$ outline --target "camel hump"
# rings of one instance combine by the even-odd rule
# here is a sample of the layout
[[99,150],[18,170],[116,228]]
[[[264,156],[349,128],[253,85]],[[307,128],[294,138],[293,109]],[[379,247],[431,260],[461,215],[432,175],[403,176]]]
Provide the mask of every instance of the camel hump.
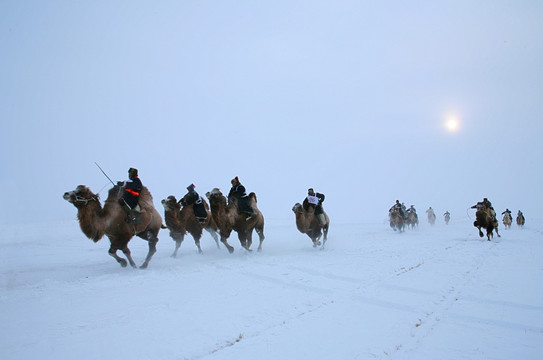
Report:
[[257,203],[257,197],[255,193],[253,192],[252,192],[248,195],[249,199],[250,200],[254,200],[255,203]]
[[145,209],[154,208],[153,199],[153,198],[150,192],[147,187],[143,186],[143,187],[140,193],[139,204],[141,208]]

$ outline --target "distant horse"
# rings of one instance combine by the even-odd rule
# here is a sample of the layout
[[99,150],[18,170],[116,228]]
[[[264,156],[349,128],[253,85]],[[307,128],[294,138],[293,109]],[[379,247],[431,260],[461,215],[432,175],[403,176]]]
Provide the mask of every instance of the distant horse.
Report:
[[524,226],[525,222],[525,219],[523,213],[519,210],[516,218],[516,222],[519,227],[520,227]]
[[431,224],[429,225],[434,225],[436,220],[436,216],[433,209],[431,207],[425,212],[427,213],[428,221]]
[[390,226],[394,231],[399,230],[397,231],[401,232],[404,230],[405,223],[406,221],[401,214],[399,209],[394,207],[393,208],[389,210],[389,218]]
[[506,211],[503,217],[502,221],[505,227],[505,229],[510,229],[512,222],[512,218],[510,213]]
[[493,217],[491,213],[489,208],[485,206],[483,202],[478,202],[477,204],[471,207],[477,209],[476,214],[476,219],[474,222],[474,226],[478,229],[480,238],[484,236],[483,231],[482,233],[481,228],[485,228],[488,241],[490,241],[490,238],[493,237],[493,231],[495,230],[498,237],[501,237],[498,232],[498,222],[494,216]]

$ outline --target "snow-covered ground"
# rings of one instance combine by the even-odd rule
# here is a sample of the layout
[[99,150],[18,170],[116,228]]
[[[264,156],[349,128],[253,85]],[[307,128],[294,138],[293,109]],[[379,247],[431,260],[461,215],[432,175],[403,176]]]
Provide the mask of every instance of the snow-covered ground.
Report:
[[[109,243],[106,237],[96,244],[84,237],[76,220],[43,224],[1,225],[3,242],[0,267],[0,359],[400,359],[542,359],[543,352],[543,224],[528,222],[525,228],[500,229],[502,236],[490,242],[479,238],[470,218],[454,219],[447,227],[440,218],[433,228],[422,219],[420,227],[400,234],[391,230],[386,222],[339,224],[332,219],[329,239],[324,250],[314,249],[309,238],[297,232],[293,217],[288,220],[267,219],[263,251],[248,253],[241,248],[234,234],[229,241],[237,250],[230,255],[223,246],[219,250],[207,232],[202,239],[204,254],[199,255],[191,237],[186,238],[176,259],[169,257],[175,245],[164,229],[159,235],[158,251],[146,270],[122,268],[107,253]],[[147,252],[147,242],[135,237],[130,244],[134,259],[140,265]]]

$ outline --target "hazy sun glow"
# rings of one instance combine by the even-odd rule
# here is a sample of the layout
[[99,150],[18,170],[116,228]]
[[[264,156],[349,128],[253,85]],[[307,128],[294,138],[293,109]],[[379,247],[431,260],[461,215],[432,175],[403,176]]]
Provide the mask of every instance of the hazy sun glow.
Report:
[[459,126],[459,122],[456,116],[449,116],[446,121],[445,124],[446,129],[450,132],[455,132],[458,130]]

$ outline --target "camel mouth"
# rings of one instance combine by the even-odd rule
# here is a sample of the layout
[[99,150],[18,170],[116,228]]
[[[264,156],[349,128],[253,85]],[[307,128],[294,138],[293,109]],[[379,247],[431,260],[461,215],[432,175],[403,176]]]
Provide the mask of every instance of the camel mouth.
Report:
[[174,210],[175,209],[175,205],[177,202],[176,198],[174,196],[170,195],[165,199],[162,200],[161,203],[166,211]]
[[63,196],[63,199],[71,203],[73,203],[75,201],[75,197],[73,191],[69,192],[65,192]]

